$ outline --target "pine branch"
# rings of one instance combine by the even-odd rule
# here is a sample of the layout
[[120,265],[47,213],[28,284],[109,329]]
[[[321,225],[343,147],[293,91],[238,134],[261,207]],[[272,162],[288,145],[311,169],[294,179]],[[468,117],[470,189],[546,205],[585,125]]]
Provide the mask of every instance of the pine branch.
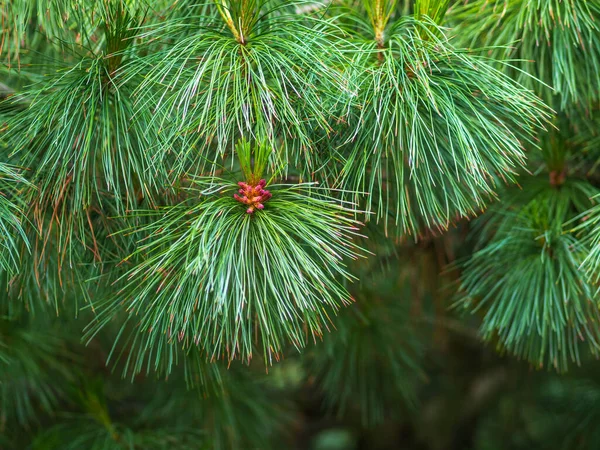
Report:
[[119,292],[94,307],[101,313],[88,334],[93,335],[125,307],[137,329],[134,341],[138,353],[128,360],[138,372],[144,361],[156,357],[171,344],[188,349],[196,346],[211,359],[251,359],[255,341],[268,362],[279,355],[288,340],[298,348],[305,347],[308,338],[318,339],[328,326],[329,314],[352,301],[341,280],[353,278],[344,268],[342,258],[357,258],[359,250],[350,240],[356,233],[356,223],[349,216],[352,212],[310,185],[279,185],[267,186],[273,196],[264,203],[264,209],[249,214],[248,207],[232,196],[236,186],[224,180],[200,178],[194,181],[190,201],[155,212],[149,211],[136,214],[153,216],[155,221],[139,231],[142,237],[137,252],[126,259],[134,263],[122,278]]
[[590,206],[589,198],[598,191],[585,182],[567,179],[562,186],[547,185],[527,204],[515,207],[515,211],[505,210],[504,215],[489,224],[498,228],[491,241],[464,263],[459,304],[472,312],[480,311],[484,313],[481,331],[485,340],[498,340],[498,348],[526,359],[539,367],[546,365],[565,371],[570,360],[580,364],[582,347],[596,355],[600,345],[600,336],[597,324],[600,320],[594,286],[589,282],[579,268],[587,250],[584,244],[574,236],[563,233],[563,226]]
[[[106,217],[122,214],[144,202],[154,202],[170,185],[168,166],[164,156],[150,151],[159,139],[158,132],[151,124],[155,114],[149,109],[133,108],[132,85],[122,83],[121,67],[123,62],[133,57],[132,37],[139,18],[120,2],[102,4],[95,25],[95,34],[82,40],[89,43],[99,36],[98,48],[88,49],[82,44],[68,54],[76,61],[74,65],[55,69],[43,82],[8,100],[9,105],[20,104],[22,99],[27,99],[27,107],[16,112],[7,118],[4,137],[19,163],[32,169],[28,177],[37,190],[30,189],[26,194],[29,208],[27,213],[33,225],[36,255],[43,259],[47,248],[54,245],[58,271],[67,263],[72,267],[81,261],[77,251],[89,252],[98,263],[111,254],[102,255],[103,242],[99,242],[99,237],[106,234]],[[34,261],[35,266],[40,267],[41,261]]]
[[[365,209],[373,212],[388,225],[387,217],[392,216],[399,233],[417,235],[424,227],[442,231],[459,218],[476,216],[494,196],[497,186],[503,182],[512,182],[525,160],[525,145],[534,145],[533,136],[549,118],[548,111],[534,95],[491,66],[493,62],[452,46],[448,41],[428,29],[437,27],[433,22],[403,18],[389,27],[387,40],[383,49],[367,35],[353,63],[359,87],[356,109],[349,119],[352,131],[340,153],[343,166],[339,175],[339,182],[344,189],[355,192],[370,192]],[[423,33],[429,36],[425,41],[420,37]]]
[[27,427],[38,421],[41,412],[48,414],[56,409],[59,399],[63,396],[66,385],[59,380],[67,381],[71,378],[70,369],[75,357],[68,351],[64,343],[65,334],[43,320],[34,320],[26,314],[10,317],[6,315],[6,305],[2,305],[3,316],[0,320],[0,389],[0,433],[13,432],[12,428]]
[[[137,89],[141,104],[150,104],[165,114],[155,121],[169,143],[181,138],[179,170],[184,170],[189,159],[200,161],[200,171],[214,170],[239,137],[263,142],[272,148],[280,149],[274,156],[277,165],[284,164],[308,176],[320,166],[314,129],[329,133],[332,113],[329,107],[347,92],[336,66],[342,62],[339,52],[331,43],[336,31],[333,21],[289,13],[284,7],[296,4],[288,1],[272,7],[268,2],[250,1],[219,6],[222,14],[207,14],[170,20],[159,26],[141,30],[139,37],[151,43],[154,49],[131,69],[145,72],[144,80]],[[240,20],[244,22],[242,30],[238,30]]]
[[472,0],[468,2],[458,2],[450,11],[451,20],[457,24],[456,35],[466,46],[489,46],[491,57],[500,60],[510,58],[512,63],[501,68],[521,83],[539,93],[552,106],[554,97],[560,110],[575,104],[590,106],[599,99],[600,83],[597,74],[600,69],[600,35],[598,25],[600,18],[600,6],[596,1],[578,0]]
[[[235,448],[280,448],[282,435],[292,416],[293,408],[286,402],[278,401],[281,393],[265,374],[253,373],[250,369],[234,366],[216,370],[221,379],[219,386],[209,392],[186,389],[177,372],[169,383],[138,379],[135,385],[109,377],[103,379],[83,379],[73,391],[69,410],[55,415],[53,424],[32,438],[34,448],[45,449],[63,448],[70,449],[90,448],[104,450],[137,448],[144,449],[208,449],[223,450]],[[279,439],[275,441],[274,436],[276,432]]]

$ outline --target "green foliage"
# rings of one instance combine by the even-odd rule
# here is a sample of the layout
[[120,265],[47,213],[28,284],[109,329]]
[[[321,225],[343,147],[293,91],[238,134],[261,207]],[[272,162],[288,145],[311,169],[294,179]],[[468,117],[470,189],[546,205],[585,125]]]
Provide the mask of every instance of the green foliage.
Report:
[[[315,130],[329,131],[332,112],[325,108],[347,90],[340,80],[340,71],[335,67],[341,60],[335,47],[330,44],[336,30],[332,21],[295,14],[288,8],[297,2],[267,2],[262,0],[218,3],[218,8],[204,8],[200,14],[173,18],[157,26],[142,28],[140,36],[150,44],[145,56],[131,65],[132,70],[145,73],[137,90],[143,104],[150,104],[164,113],[154,121],[165,136],[164,150],[169,150],[179,137],[182,141],[177,168],[185,169],[189,159],[200,160],[201,166],[214,169],[240,137],[264,143],[273,149],[279,149],[273,156],[278,163],[288,164],[308,176],[319,167],[320,160],[315,141]],[[156,49],[157,42],[163,45]]]
[[600,82],[597,75],[600,70],[600,33],[598,28],[600,19],[600,4],[594,0],[471,0],[467,2],[460,2],[450,11],[451,18],[458,26],[457,33],[467,45],[491,47],[490,52],[494,59],[509,58],[514,60],[513,64],[504,66],[505,70],[521,83],[537,91],[550,103],[555,95],[558,107],[563,108],[576,103],[591,106],[598,100],[600,92]]
[[167,186],[167,170],[162,161],[147,151],[153,144],[148,137],[157,132],[151,128],[153,113],[148,109],[134,108],[130,85],[121,84],[117,71],[131,41],[131,29],[137,22],[121,4],[115,4],[103,11],[98,26],[105,30],[105,44],[98,49],[88,49],[89,56],[85,56],[72,67],[57,69],[42,85],[16,96],[14,102],[27,101],[29,107],[8,118],[6,140],[25,166],[34,168],[30,180],[39,188],[30,195],[37,227],[42,228],[47,213],[60,228],[59,253],[66,253],[69,249],[73,233],[86,245],[84,230],[89,228],[94,208],[102,209],[107,202],[118,213],[138,205],[142,198],[148,197]]
[[[517,448],[548,448],[545,436],[566,448],[595,448],[595,385],[590,377],[572,384],[538,372],[524,374],[528,364],[564,371],[574,363],[588,365],[599,353],[600,209],[597,204],[599,148],[600,3],[596,0],[176,0],[49,0],[0,0],[0,360],[0,447],[21,449],[240,448],[321,448],[336,431],[346,447],[445,449],[488,448],[498,442]],[[529,364],[498,358],[479,344],[479,337]],[[450,297],[467,314],[458,320],[447,311]],[[523,415],[511,409],[519,399],[528,407]],[[523,395],[529,384],[506,386],[521,379],[538,384]],[[495,389],[503,389],[509,400],[496,402]],[[512,428],[504,420],[512,416],[524,423]],[[493,438],[514,429],[514,440]],[[308,346],[307,358],[293,359]]]
[[[65,25],[65,18],[63,13],[71,10],[71,2],[67,0],[36,1],[22,0],[1,0],[0,5],[0,16],[2,20],[2,43],[0,47],[0,56],[4,56],[10,65],[12,60],[20,58],[21,47],[25,40],[29,47],[35,39],[35,31],[36,25],[43,29],[48,37],[63,37],[65,28],[71,28]],[[73,24],[72,17],[66,23]]]
[[43,320],[32,321],[30,317],[17,318],[4,316],[0,321],[0,421],[4,424],[8,423],[14,426],[25,427],[38,418],[39,410],[50,413],[54,410],[65,387],[64,382],[71,377],[69,365],[74,358],[65,347],[64,340],[66,336]]
[[[103,1],[91,9],[74,7],[73,15],[83,27],[78,38],[61,42],[63,62],[44,63],[40,68],[44,76],[34,84],[7,99],[3,106],[6,111],[3,138],[9,158],[16,164],[30,168],[25,174],[31,184],[24,187],[19,194],[26,202],[25,212],[27,219],[24,232],[31,243],[31,252],[21,255],[20,273],[15,277],[3,276],[11,298],[17,298],[33,311],[51,303],[56,313],[67,298],[79,302],[91,293],[81,286],[103,270],[106,262],[118,261],[123,257],[117,253],[127,248],[127,242],[119,242],[107,236],[123,227],[123,222],[111,218],[124,214],[126,210],[152,204],[170,189],[169,170],[164,158],[151,149],[156,147],[157,130],[151,127],[156,114],[149,107],[136,107],[132,93],[137,84],[123,83],[122,64],[134,57],[135,48],[133,37],[142,15],[135,5]],[[21,244],[19,252],[28,248]]]
[[[38,450],[53,449],[74,449],[116,450],[134,448],[153,449],[197,449],[268,448],[269,437],[289,420],[289,410],[284,404],[274,405],[273,399],[277,392],[264,378],[256,375],[250,379],[248,372],[233,368],[224,372],[221,384],[215,389],[202,395],[196,390],[187,390],[180,385],[143,382],[139,387],[153,388],[151,396],[140,391],[120,392],[119,385],[114,386],[100,381],[84,381],[79,390],[73,392],[74,411],[57,414],[57,423],[35,437],[31,448]],[[130,397],[133,392],[137,397]]]
[[415,12],[415,16],[418,20],[426,16],[430,17],[433,21],[435,23],[439,25],[442,24],[445,15],[447,10],[450,5],[450,0],[416,0],[414,8]]
[[[101,357],[112,345],[112,333],[101,336],[87,349],[77,345],[77,334],[80,324],[67,320],[50,320],[45,316],[23,315],[0,321],[0,445],[4,448],[65,449],[125,449],[134,448],[165,449],[171,447],[181,449],[278,448],[268,443],[276,433],[280,437],[294,414],[292,404],[276,400],[282,393],[270,377],[238,365],[224,367],[191,358],[187,367],[180,367],[172,372],[168,382],[137,376],[134,383],[104,371],[104,362]],[[184,379],[193,378],[197,384],[187,389]]]
[[398,297],[398,283],[393,282],[376,293],[363,288],[357,296],[357,304],[343,311],[334,323],[337,331],[313,349],[309,358],[308,371],[316,377],[315,383],[324,394],[327,409],[334,411],[339,415],[358,413],[363,424],[369,426],[382,422],[403,408],[398,405],[404,405],[409,412],[415,405],[421,371],[420,362],[423,352],[422,346],[416,326],[410,324],[411,314],[408,308],[410,293],[406,283]]
[[263,209],[248,215],[244,206],[233,198],[234,184],[225,180],[209,178],[194,179],[188,201],[156,211],[140,212],[155,217],[151,223],[140,231],[138,250],[129,259],[131,266],[121,280],[122,284],[116,296],[111,296],[102,304],[94,304],[99,313],[97,330],[124,308],[136,324],[136,334],[132,339],[139,352],[133,362],[139,371],[145,359],[151,360],[171,345],[187,349],[196,346],[211,359],[220,358],[232,359],[237,357],[250,360],[255,342],[259,346],[261,354],[269,361],[284,349],[287,341],[299,348],[306,346],[307,334],[312,338],[320,337],[328,326],[329,316],[341,305],[352,301],[341,280],[352,278],[343,265],[342,258],[357,258],[359,249],[350,241],[356,229],[351,211],[309,184],[268,186],[273,196]]
[[50,428],[35,439],[31,448],[40,450],[60,448],[69,449],[117,450],[133,448],[156,449],[164,450],[173,448],[179,450],[198,448],[198,443],[203,441],[204,436],[202,432],[189,426],[176,424],[157,426],[157,423],[164,422],[164,417],[153,416],[152,412],[159,413],[159,411],[146,412],[139,416],[130,417],[127,424],[116,422],[111,418],[101,384],[94,383],[98,385],[86,386],[80,394],[78,401],[84,414],[66,416],[63,422]]
[[[561,186],[541,188],[530,202],[497,212],[502,218],[491,221],[489,226],[496,228],[492,238],[465,263],[461,282],[462,296],[460,301],[466,309],[485,312],[481,328],[484,339],[498,341],[498,347],[530,361],[540,367],[546,364],[560,370],[566,370],[569,359],[580,363],[580,348],[583,341],[591,352],[596,354],[600,345],[600,334],[598,326],[600,315],[595,297],[595,288],[588,281],[579,267],[586,254],[585,246],[573,235],[563,233],[562,226],[590,206],[589,198],[597,194],[597,190],[584,181],[568,180]],[[529,191],[535,193],[536,185],[532,182]]]
[[287,432],[294,418],[294,408],[288,400],[281,398],[283,392],[278,389],[270,376],[253,372],[246,367],[232,367],[222,371],[223,381],[219,389],[212,395],[204,396],[199,405],[189,402],[196,410],[207,436],[207,448],[219,450],[233,448],[282,448],[282,439],[287,438]]
[[27,184],[26,180],[12,167],[0,162],[0,267],[3,271],[12,272],[18,270],[20,248],[23,243],[27,244],[27,240],[22,225],[23,214],[22,212],[23,204],[18,192],[19,187]]
[[[600,436],[595,425],[599,421],[598,396],[600,392],[597,380],[597,364],[590,361],[593,370],[579,371],[570,379],[558,376],[542,377],[535,375],[522,384],[511,386],[506,396],[496,403],[491,405],[476,436],[476,448],[483,450],[526,449],[589,450],[597,448],[600,443]],[[501,443],[495,436],[505,436]],[[526,373],[520,378],[527,378]]]
[[599,280],[599,274],[598,269],[600,266],[600,229],[598,225],[600,208],[596,205],[582,215],[582,223],[574,230],[579,231],[580,235],[584,236],[586,243],[589,247],[589,251],[581,265],[591,283],[597,284]]
[[456,48],[444,37],[429,30],[432,26],[439,34],[443,32],[427,19],[402,18],[387,28],[384,44],[379,45],[370,38],[369,24],[357,16],[361,49],[356,54],[354,63],[359,91],[355,100],[359,106],[348,120],[353,128],[347,144],[341,152],[343,164],[340,174],[341,185],[346,189],[357,192],[368,192],[367,211],[374,209],[381,220],[394,220],[400,234],[418,234],[424,227],[442,231],[461,218],[476,216],[495,196],[495,190],[500,183],[513,181],[517,170],[524,166],[525,159],[524,144],[531,143],[533,135],[548,116],[542,105],[531,93],[491,66],[487,59]]

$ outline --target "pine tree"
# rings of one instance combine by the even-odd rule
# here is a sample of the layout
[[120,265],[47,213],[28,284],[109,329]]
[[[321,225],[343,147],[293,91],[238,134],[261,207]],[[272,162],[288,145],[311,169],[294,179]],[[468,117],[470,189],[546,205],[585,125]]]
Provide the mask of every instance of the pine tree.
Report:
[[[0,448],[65,449],[332,448],[401,448],[390,435],[409,448],[597,448],[599,412],[593,402],[600,394],[594,375],[600,350],[600,217],[598,165],[600,158],[600,1],[594,0],[110,0],[1,0],[0,89]],[[455,407],[456,415],[439,413]]]

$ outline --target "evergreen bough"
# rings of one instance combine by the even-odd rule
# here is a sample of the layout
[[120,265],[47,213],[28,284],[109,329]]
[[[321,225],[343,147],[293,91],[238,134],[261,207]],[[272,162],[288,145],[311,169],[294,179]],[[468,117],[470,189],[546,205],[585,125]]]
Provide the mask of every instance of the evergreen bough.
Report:
[[[357,409],[362,423],[369,426],[393,417],[394,402],[415,407],[424,376],[426,331],[438,336],[440,323],[462,331],[452,315],[456,309],[471,313],[479,336],[502,352],[560,372],[597,356],[600,349],[599,302],[600,233],[598,195],[600,56],[600,3],[596,0],[320,0],[225,0],[169,2],[165,0],[5,0],[0,2],[2,76],[0,93],[0,281],[4,287],[0,307],[0,431],[35,427],[38,436],[29,441],[17,432],[8,433],[0,445],[42,448],[233,448],[262,446],[285,425],[292,408],[271,400],[273,378],[297,388],[279,361],[305,351],[299,372],[340,418]],[[162,391],[153,400],[142,391],[153,375],[178,384],[171,400]],[[122,381],[91,381],[105,365],[142,387],[126,388]],[[253,374],[252,357],[272,374]],[[485,421],[478,437],[495,430]],[[190,399],[186,386],[203,394]],[[186,420],[173,420],[181,407]]]

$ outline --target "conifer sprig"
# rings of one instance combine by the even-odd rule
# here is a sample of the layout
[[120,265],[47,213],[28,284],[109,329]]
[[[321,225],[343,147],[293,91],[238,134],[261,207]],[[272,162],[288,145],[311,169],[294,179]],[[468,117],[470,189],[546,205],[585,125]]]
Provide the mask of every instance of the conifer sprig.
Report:
[[66,336],[44,319],[36,320],[26,312],[17,316],[11,315],[5,303],[1,307],[2,315],[0,319],[0,388],[0,418],[3,423],[13,423],[26,427],[37,421],[40,410],[46,413],[53,413],[66,387],[60,380],[67,381],[72,378],[70,371],[74,356],[68,352],[63,340]]
[[[136,208],[142,201],[152,202],[158,192],[169,188],[169,170],[158,152],[152,152],[159,134],[152,126],[153,113],[150,109],[134,108],[132,94],[134,86],[122,83],[123,77],[120,71],[122,62],[132,55],[132,29],[136,28],[140,19],[122,2],[104,3],[95,22],[95,35],[81,38],[81,43],[68,46],[65,50],[75,61],[72,66],[65,65],[58,67],[38,84],[6,101],[9,105],[23,102],[27,106],[7,118],[4,137],[16,160],[25,167],[32,168],[27,177],[37,189],[29,192],[29,216],[41,235],[42,247],[48,242],[51,230],[56,232],[58,258],[71,257],[72,242],[80,241],[84,248],[90,248],[99,260],[98,245],[95,235],[102,232],[93,228],[93,223],[102,222],[110,215],[123,214],[128,209]],[[98,43],[93,49],[85,46],[93,41]]]
[[[584,240],[586,248],[589,249],[584,259],[581,264],[581,268],[586,274],[590,282],[598,286],[600,278],[600,206],[596,205],[578,216],[579,225],[574,221],[575,226],[573,231]],[[600,288],[596,288],[598,293]]]
[[585,182],[568,179],[559,187],[549,185],[523,205],[506,206],[506,210],[495,212],[502,215],[489,223],[496,229],[492,239],[465,263],[461,281],[462,294],[459,302],[466,309],[483,312],[481,332],[485,340],[498,340],[498,348],[524,358],[539,367],[546,366],[562,371],[566,370],[570,361],[581,363],[583,347],[595,355],[600,349],[600,314],[594,285],[589,281],[579,267],[587,252],[586,246],[576,236],[562,232],[565,225],[590,205],[590,199],[597,190]]
[[111,412],[108,407],[106,395],[102,391],[103,385],[96,380],[86,382],[76,398],[81,414],[64,414],[62,422],[48,428],[37,436],[34,442],[35,448],[48,450],[58,447],[70,450],[85,448],[97,450],[114,450],[126,448],[142,448],[152,450],[159,450],[170,448],[177,450],[190,450],[196,448],[208,448],[201,444],[207,440],[205,433],[193,426],[169,420],[169,424],[161,426],[155,425],[161,418],[164,423],[165,417],[160,418],[152,414],[152,410],[139,413],[135,407],[129,407],[129,415],[116,419],[111,416]]
[[552,106],[555,95],[557,104],[561,109],[577,103],[589,107],[600,97],[600,81],[597,75],[600,70],[600,5],[597,1],[579,0],[471,0],[467,2],[456,2],[449,14],[451,21],[457,24],[456,34],[459,40],[470,47],[490,46],[489,55],[497,61],[508,59],[514,60],[511,65],[503,65],[502,69],[524,85],[535,90]]
[[[459,385],[467,413],[452,423],[472,424],[475,409],[487,410],[496,387],[528,365],[493,360],[469,346],[467,365],[482,363],[472,390],[439,370],[463,359],[450,348],[475,331],[445,316],[448,303],[438,288],[451,278],[458,288],[456,307],[476,316],[483,339],[531,364],[562,370],[600,355],[600,241],[598,104],[600,97],[600,1],[587,0],[0,0],[0,336],[0,447],[47,449],[186,449],[272,448],[281,448],[291,409],[287,399],[297,389],[304,407],[316,411],[315,399],[337,414],[336,424],[352,424],[363,430],[383,421],[394,427],[405,408],[424,400],[427,431],[443,400],[435,390],[445,385]],[[563,434],[566,447],[596,445],[596,434],[583,435],[582,425],[599,417],[592,404],[600,392],[591,382],[584,390],[569,389],[575,400],[550,408],[574,409],[533,434]],[[523,429],[535,421],[544,401],[569,397],[553,385],[530,394],[538,403],[519,417]],[[481,213],[492,200],[499,200],[479,220],[447,230],[455,221]],[[431,376],[425,396],[420,392],[421,368],[428,366]],[[300,363],[291,355],[323,338]],[[376,215],[361,232],[357,218],[366,212]],[[363,262],[364,246],[379,256]],[[432,448],[452,447],[437,436]],[[82,348],[80,315],[87,322]],[[463,261],[441,275],[444,266],[455,260]],[[264,368],[285,357],[287,363]]]
[[137,214],[154,216],[155,220],[138,232],[142,235],[137,252],[127,259],[130,268],[122,278],[121,288],[103,304],[95,304],[99,319],[91,327],[92,334],[125,308],[135,329],[135,347],[139,350],[130,362],[140,371],[144,361],[156,358],[169,344],[187,348],[197,347],[211,359],[251,359],[255,344],[269,363],[291,342],[297,348],[304,347],[308,340],[318,339],[329,326],[329,315],[352,300],[343,283],[353,278],[343,266],[343,258],[357,259],[360,250],[350,240],[356,233],[356,223],[351,216],[352,210],[340,205],[317,188],[308,184],[267,186],[273,195],[261,210],[248,214],[245,206],[233,198],[238,186],[225,180],[200,178],[193,181],[192,199],[176,206]]
[[[232,150],[233,145],[240,137],[267,143],[269,147],[280,149],[276,155],[277,163],[309,175],[320,166],[316,140],[318,130],[326,134],[330,132],[334,104],[348,93],[347,84],[341,80],[341,53],[333,43],[337,32],[333,20],[293,13],[289,8],[297,2],[252,1],[216,2],[218,9],[207,7],[202,10],[203,14],[169,20],[158,26],[141,28],[139,37],[151,43],[151,50],[131,69],[145,72],[144,79],[137,89],[141,105],[151,104],[157,110],[165,113],[156,120],[167,144],[182,138],[181,150],[175,150],[180,157],[180,168],[184,169],[189,160],[200,160],[202,167],[211,170]],[[172,150],[168,144],[164,150]]]
[[366,209],[377,213],[377,217],[386,221],[391,216],[401,234],[416,234],[424,228],[442,230],[461,217],[474,217],[495,195],[498,183],[513,181],[518,170],[525,165],[525,144],[535,146],[533,136],[549,118],[549,113],[535,95],[493,67],[490,60],[454,47],[445,37],[442,30],[428,18],[420,20],[404,17],[387,27],[384,46],[377,43],[367,34],[367,24],[363,24],[360,36],[361,50],[356,53],[353,63],[359,91],[354,101],[358,106],[350,114],[351,135],[340,151],[343,164],[338,180],[347,191],[369,192]]
[[12,0],[8,1],[2,0],[0,4],[1,32],[2,37],[0,41],[0,56],[10,65],[19,63],[22,43],[30,44],[24,47],[28,48],[32,41],[39,40],[39,33],[36,40],[36,28],[42,28],[46,36],[50,38],[64,37],[70,27],[66,26],[69,22],[73,23],[72,17],[69,18],[70,13],[76,12],[71,8],[73,2],[69,0]]

